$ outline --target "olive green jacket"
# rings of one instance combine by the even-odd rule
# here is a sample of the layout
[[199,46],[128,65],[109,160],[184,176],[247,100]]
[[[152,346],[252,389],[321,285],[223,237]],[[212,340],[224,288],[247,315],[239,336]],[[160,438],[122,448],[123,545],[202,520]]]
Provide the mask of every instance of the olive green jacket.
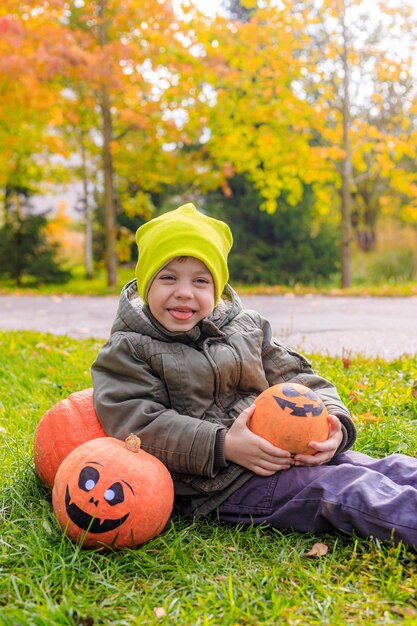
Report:
[[177,501],[183,512],[197,516],[209,513],[254,474],[224,458],[224,440],[227,430],[243,409],[249,406],[260,392],[274,384],[289,381],[304,384],[317,392],[330,412],[341,419],[344,437],[338,453],[348,449],[355,441],[355,429],[348,411],[340,399],[333,385],[314,373],[309,362],[302,356],[272,336],[270,324],[258,312],[243,309],[236,293],[227,284],[222,298],[211,316],[186,333],[171,333],[157,322],[139,297],[134,279],[124,287],[110,337],[99,353],[92,367],[95,409],[104,429],[109,435],[122,439],[133,433],[139,435],[144,449],[158,457],[172,473]]

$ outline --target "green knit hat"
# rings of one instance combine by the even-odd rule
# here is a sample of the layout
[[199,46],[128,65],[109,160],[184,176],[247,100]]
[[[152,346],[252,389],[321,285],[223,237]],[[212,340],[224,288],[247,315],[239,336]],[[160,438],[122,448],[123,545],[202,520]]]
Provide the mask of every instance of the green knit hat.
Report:
[[144,224],[137,230],[136,239],[139,254],[135,272],[138,291],[142,298],[146,303],[148,289],[152,280],[158,271],[173,258],[180,256],[190,256],[201,260],[211,272],[215,287],[215,303],[218,303],[229,276],[227,262],[227,257],[233,242],[231,230],[226,223],[207,216],[199,212],[192,203],[188,203],[174,210],[164,214]]

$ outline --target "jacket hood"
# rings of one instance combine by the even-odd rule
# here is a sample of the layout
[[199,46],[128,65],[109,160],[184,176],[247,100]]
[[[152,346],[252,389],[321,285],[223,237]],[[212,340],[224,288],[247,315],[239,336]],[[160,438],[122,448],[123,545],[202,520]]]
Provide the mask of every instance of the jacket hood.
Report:
[[133,332],[147,335],[159,340],[172,341],[183,341],[187,343],[197,342],[201,337],[216,336],[221,337],[223,333],[221,328],[232,320],[243,308],[239,297],[229,284],[226,284],[219,302],[211,315],[205,318],[191,330],[184,333],[169,331],[154,318],[147,304],[144,303],[137,289],[136,278],[125,285],[121,293],[116,317],[111,330],[112,334],[119,331]]

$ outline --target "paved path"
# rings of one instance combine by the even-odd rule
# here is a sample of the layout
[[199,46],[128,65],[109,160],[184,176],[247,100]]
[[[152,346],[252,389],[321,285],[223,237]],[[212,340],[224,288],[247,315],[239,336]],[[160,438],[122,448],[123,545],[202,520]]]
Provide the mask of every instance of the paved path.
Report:
[[[285,340],[288,345],[307,353],[315,352],[337,356],[359,353],[391,359],[406,354],[417,354],[417,298],[338,297],[285,295],[281,296],[246,296],[242,298],[244,305],[257,310],[270,320],[274,333]],[[117,309],[118,297],[38,296],[0,296],[0,330],[29,329],[83,338],[88,337],[106,338],[109,334],[111,325]]]

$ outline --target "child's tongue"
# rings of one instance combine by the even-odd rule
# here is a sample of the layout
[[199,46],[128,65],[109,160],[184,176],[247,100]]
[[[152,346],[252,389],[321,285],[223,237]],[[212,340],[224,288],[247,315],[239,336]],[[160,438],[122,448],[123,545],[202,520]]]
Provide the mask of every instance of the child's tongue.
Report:
[[188,309],[187,310],[179,309],[170,309],[171,316],[178,320],[186,320],[190,318],[193,314],[193,311]]

